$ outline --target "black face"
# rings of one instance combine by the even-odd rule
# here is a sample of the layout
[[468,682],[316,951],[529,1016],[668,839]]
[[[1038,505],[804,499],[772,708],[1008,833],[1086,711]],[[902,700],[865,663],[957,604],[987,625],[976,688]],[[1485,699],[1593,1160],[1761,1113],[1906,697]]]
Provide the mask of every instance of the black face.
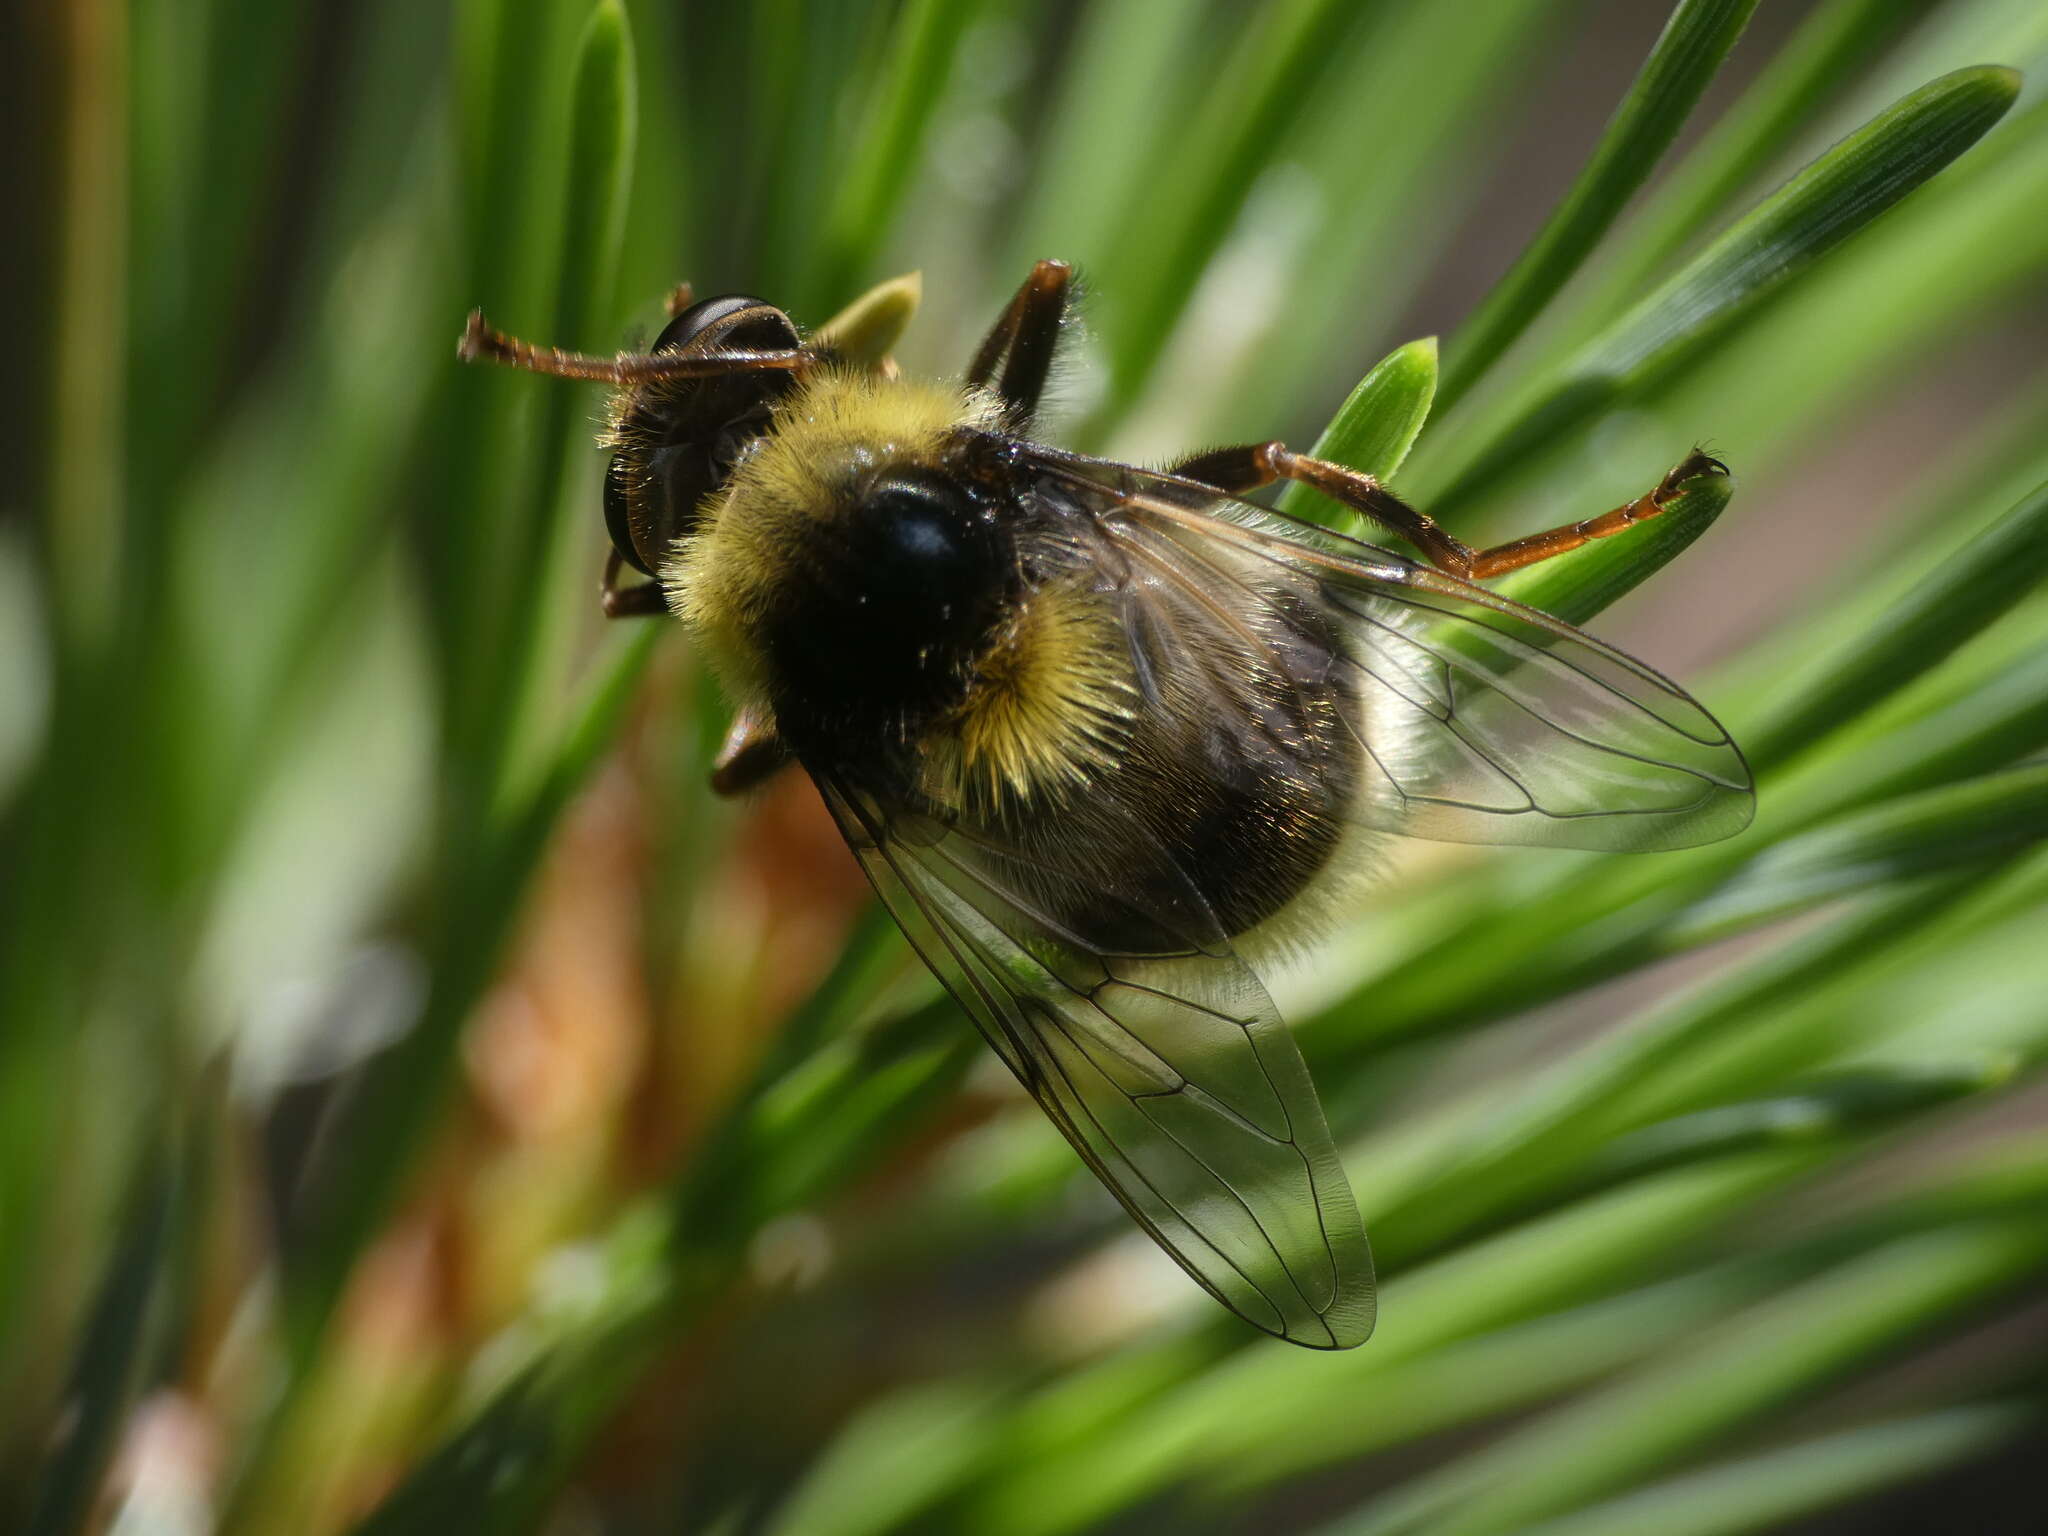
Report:
[[919,469],[897,469],[881,475],[865,487],[857,503],[818,536],[804,589],[790,591],[788,606],[772,626],[768,645],[778,680],[776,712],[786,735],[898,733],[923,718],[953,706],[966,687],[971,665],[987,646],[1017,576],[1013,551],[995,515],[958,479]]
[[[628,414],[625,435],[630,445],[615,453],[606,473],[604,501],[608,530],[619,553],[637,569],[653,575],[675,539],[691,529],[703,498],[722,485],[745,446],[767,429],[775,404],[795,385],[791,372],[757,371],[642,386]],[[684,350],[784,350],[800,343],[795,328],[783,313],[755,298],[731,294],[698,302],[669,321],[650,350],[656,354]]]

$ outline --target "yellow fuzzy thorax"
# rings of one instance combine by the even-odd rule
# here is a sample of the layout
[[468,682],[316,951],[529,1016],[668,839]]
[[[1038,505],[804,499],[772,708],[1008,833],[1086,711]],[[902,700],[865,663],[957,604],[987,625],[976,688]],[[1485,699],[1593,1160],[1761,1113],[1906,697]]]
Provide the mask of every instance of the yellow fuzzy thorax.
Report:
[[[952,434],[964,428],[998,429],[1001,409],[992,396],[956,385],[832,369],[812,377],[778,409],[773,426],[722,493],[705,504],[697,530],[678,542],[660,573],[672,610],[686,623],[741,704],[764,707],[767,669],[759,635],[763,618],[817,529],[839,514],[864,479],[885,466],[937,463]],[[1065,794],[1107,760],[1133,697],[1126,656],[1100,600],[1078,583],[1066,582],[1035,591],[1021,602],[978,664],[968,697],[955,716],[920,742],[926,765],[924,790],[941,803],[990,809],[1006,798]]]
[[705,503],[697,530],[678,542],[660,574],[671,609],[690,627],[730,685],[751,703],[761,700],[762,660],[755,634],[760,616],[818,525],[834,517],[863,476],[887,464],[929,463],[957,428],[994,426],[1001,407],[984,393],[930,381],[885,378],[875,372],[828,369],[811,376],[778,408],[772,428],[719,494]]

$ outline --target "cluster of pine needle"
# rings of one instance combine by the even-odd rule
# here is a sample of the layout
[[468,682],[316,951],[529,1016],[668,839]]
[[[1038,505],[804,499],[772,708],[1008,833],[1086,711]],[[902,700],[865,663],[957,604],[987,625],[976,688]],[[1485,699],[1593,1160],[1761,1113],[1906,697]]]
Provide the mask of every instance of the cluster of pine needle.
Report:
[[[39,405],[8,424],[27,514],[0,529],[0,1525],[37,1532],[673,1532],[1055,1536],[1099,1530],[1433,1536],[1766,1532],[2029,1443],[2048,1428],[2048,725],[2047,12],[2037,0],[1681,0],[1674,6],[1407,1],[459,0],[74,2],[29,30],[51,131],[37,137]],[[1330,945],[1276,985],[1327,1103],[1385,1278],[1380,1333],[1341,1357],[1288,1349],[1225,1317],[1142,1243],[905,953],[798,775],[737,806],[704,789],[723,707],[671,625],[602,626],[595,397],[545,380],[458,367],[453,342],[472,305],[522,334],[600,352],[656,322],[670,285],[759,293],[814,325],[873,283],[921,267],[925,299],[902,364],[951,371],[1034,257],[1076,261],[1093,295],[1062,438],[1126,458],[1280,435],[1377,474],[1475,542],[1625,502],[1704,437],[1737,477],[1699,485],[1656,524],[1515,578],[1506,590],[1678,672],[1751,753],[1761,811],[1739,839],[1654,858],[1419,848],[1398,858]],[[1439,315],[1446,273],[1480,264],[1492,285],[1465,312]],[[1969,1512],[1954,1529],[2019,1531],[2019,1504]]]

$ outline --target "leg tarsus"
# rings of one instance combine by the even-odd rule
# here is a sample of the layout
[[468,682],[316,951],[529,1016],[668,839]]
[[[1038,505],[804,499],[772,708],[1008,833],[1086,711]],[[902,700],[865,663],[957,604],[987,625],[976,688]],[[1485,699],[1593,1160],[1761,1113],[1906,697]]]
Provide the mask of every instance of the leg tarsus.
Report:
[[1695,447],[1688,456],[1670,471],[1653,494],[1661,505],[1675,498],[1685,484],[1696,478],[1709,476],[1725,478],[1731,475],[1729,467],[1722,461],[1706,452],[1703,448]]
[[614,548],[608,555],[600,592],[601,609],[607,619],[653,616],[668,613],[665,592],[658,580],[623,586],[618,582],[624,559]]
[[1470,572],[1462,573],[1475,580],[1503,574],[1572,551],[1592,541],[1613,536],[1661,515],[1686,484],[1703,476],[1728,476],[1727,465],[1696,449],[1661,480],[1656,488],[1630,502],[1582,522],[1561,526],[1477,552]]

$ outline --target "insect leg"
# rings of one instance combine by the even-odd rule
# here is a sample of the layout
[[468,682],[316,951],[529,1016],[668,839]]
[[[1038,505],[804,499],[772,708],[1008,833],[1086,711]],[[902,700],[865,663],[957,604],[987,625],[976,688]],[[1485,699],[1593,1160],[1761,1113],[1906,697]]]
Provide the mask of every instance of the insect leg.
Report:
[[664,614],[668,611],[664,591],[658,581],[649,581],[628,587],[620,585],[619,577],[623,562],[618,550],[613,549],[608,555],[601,587],[601,607],[605,618],[614,619]]
[[1058,260],[1041,260],[1022,284],[979,349],[968,372],[968,383],[984,387],[992,381],[1013,427],[1027,426],[1037,409],[1055,355],[1071,294],[1072,268]]
[[1297,481],[1350,508],[1414,545],[1437,567],[1465,579],[1486,579],[1533,564],[1617,533],[1660,514],[1687,481],[1704,474],[1727,474],[1726,465],[1697,450],[1665,476],[1655,489],[1610,512],[1484,549],[1473,549],[1445,531],[1434,520],[1394,496],[1374,477],[1341,465],[1296,454],[1278,442],[1208,451],[1174,467],[1172,473],[1236,495],[1284,479]]
[[1168,466],[1168,472],[1177,477],[1195,481],[1231,495],[1240,495],[1273,483],[1277,476],[1266,464],[1263,457],[1269,450],[1282,447],[1277,442],[1215,449],[1188,456]]
[[1611,536],[1661,514],[1688,481],[1704,476],[1728,476],[1728,466],[1697,449],[1669,472],[1655,488],[1632,501],[1597,516],[1527,536],[1476,553],[1470,577],[1482,580],[1533,564],[1580,547],[1590,541]]
[[678,317],[694,303],[694,289],[691,281],[685,280],[676,284],[670,291],[665,300],[666,311],[671,319]]
[[763,782],[790,762],[791,755],[772,722],[750,709],[743,709],[735,718],[712,764],[711,788],[722,797],[739,794]]
[[1434,521],[1393,496],[1375,478],[1336,464],[1297,455],[1277,441],[1207,451],[1172,466],[1170,473],[1237,495],[1286,479],[1299,480],[1402,537],[1422,551],[1432,564],[1462,576],[1468,575],[1476,553],[1439,527]]

